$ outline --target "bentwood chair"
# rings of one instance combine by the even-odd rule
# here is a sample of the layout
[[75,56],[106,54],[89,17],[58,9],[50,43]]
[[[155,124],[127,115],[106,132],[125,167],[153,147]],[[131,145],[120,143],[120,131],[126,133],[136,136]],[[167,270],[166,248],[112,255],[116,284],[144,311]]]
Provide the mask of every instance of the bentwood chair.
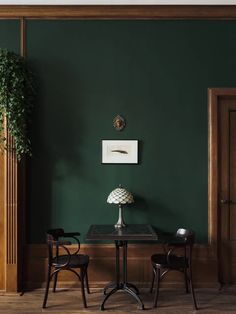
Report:
[[[63,229],[53,229],[46,232],[48,251],[48,267],[47,280],[45,294],[43,304],[43,308],[47,307],[46,306],[48,295],[50,282],[54,276],[53,292],[56,292],[56,288],[58,275],[60,271],[67,270],[73,273],[77,276],[81,283],[81,289],[83,302],[85,309],[87,306],[84,285],[84,280],[86,283],[87,293],[90,293],[89,288],[88,281],[88,277],[87,270],[89,262],[89,256],[81,254],[79,254],[80,247],[80,243],[78,237],[81,234],[77,232],[66,233]],[[76,248],[74,252],[70,252],[68,247],[73,243],[67,239],[69,239],[76,243]],[[80,274],[75,270],[76,269],[80,269]]]
[[195,310],[197,310],[197,305],[194,290],[192,279],[192,250],[195,240],[195,235],[193,231],[181,228],[177,230],[176,234],[174,236],[167,238],[167,242],[165,243],[165,247],[167,248],[166,252],[162,254],[155,254],[151,256],[151,261],[153,269],[153,276],[152,283],[150,291],[152,294],[154,283],[156,281],[156,287],[154,301],[154,307],[157,307],[157,303],[159,292],[160,280],[170,271],[181,271],[184,275],[185,281],[186,293],[188,293],[190,289]]

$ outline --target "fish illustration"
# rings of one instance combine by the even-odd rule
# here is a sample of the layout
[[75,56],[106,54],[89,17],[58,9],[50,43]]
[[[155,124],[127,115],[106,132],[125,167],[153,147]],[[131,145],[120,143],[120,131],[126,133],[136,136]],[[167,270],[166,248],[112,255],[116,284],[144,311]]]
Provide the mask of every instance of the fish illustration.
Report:
[[111,152],[114,152],[122,154],[128,154],[128,152],[124,150],[114,149],[116,150],[111,150]]

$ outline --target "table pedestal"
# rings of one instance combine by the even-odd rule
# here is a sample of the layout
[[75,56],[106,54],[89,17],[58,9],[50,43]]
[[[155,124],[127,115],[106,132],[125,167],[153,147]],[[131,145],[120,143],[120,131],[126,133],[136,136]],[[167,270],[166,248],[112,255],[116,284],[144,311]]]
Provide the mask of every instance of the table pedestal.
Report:
[[[137,301],[139,305],[142,310],[144,309],[144,305],[139,296],[139,292],[138,288],[134,285],[130,283],[127,282],[127,245],[128,245],[127,241],[115,241],[116,251],[116,282],[114,283],[108,284],[104,289],[104,294],[105,296],[101,305],[101,310],[102,310],[106,309],[104,307],[105,303],[108,299],[111,296],[118,291],[123,291],[127,293],[133,297]],[[120,249],[123,248],[123,277],[121,281],[120,279]],[[110,289],[110,293],[106,291]]]

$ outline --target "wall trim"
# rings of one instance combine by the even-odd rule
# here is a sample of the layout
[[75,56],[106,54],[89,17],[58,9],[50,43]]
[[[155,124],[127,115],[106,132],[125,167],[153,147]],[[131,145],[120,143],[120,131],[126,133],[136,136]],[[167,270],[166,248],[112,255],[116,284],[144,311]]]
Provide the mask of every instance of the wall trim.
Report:
[[[11,0],[11,5],[232,5],[236,4],[235,0]],[[9,0],[1,0],[2,5],[9,5]]]
[[[100,288],[104,287],[106,283],[115,280],[115,248],[113,244],[81,244],[81,253],[90,255],[89,274],[89,278],[90,286],[94,288]],[[135,283],[140,287],[149,288],[152,276],[152,271],[150,259],[152,254],[163,252],[162,244],[154,243],[152,244],[130,244],[128,247],[128,280]],[[25,246],[24,252],[25,252],[24,290],[28,290],[36,288],[41,288],[45,287],[45,283],[47,270],[47,246],[43,244],[31,244]],[[196,286],[201,287],[218,286],[217,279],[217,260],[211,246],[207,245],[203,245],[195,244],[193,252],[193,270],[194,282]],[[68,272],[63,272],[59,278],[59,287],[70,287],[75,288],[79,286],[77,280]],[[175,272],[171,272],[163,283],[165,286],[181,286],[184,284],[182,274]],[[76,246],[69,246],[71,253]]]
[[236,5],[0,5],[0,18],[17,19],[15,18],[42,19],[90,19],[170,19],[236,19]]

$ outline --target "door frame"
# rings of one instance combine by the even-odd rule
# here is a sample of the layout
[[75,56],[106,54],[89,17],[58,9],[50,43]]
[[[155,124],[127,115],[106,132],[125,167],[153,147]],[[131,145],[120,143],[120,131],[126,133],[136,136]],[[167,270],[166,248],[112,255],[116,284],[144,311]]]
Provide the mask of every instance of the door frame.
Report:
[[220,215],[218,202],[219,200],[220,177],[219,158],[219,100],[221,97],[232,96],[236,96],[236,88],[209,88],[208,91],[208,242],[212,247],[217,258],[218,266],[218,280],[221,284],[221,280],[220,251]]

